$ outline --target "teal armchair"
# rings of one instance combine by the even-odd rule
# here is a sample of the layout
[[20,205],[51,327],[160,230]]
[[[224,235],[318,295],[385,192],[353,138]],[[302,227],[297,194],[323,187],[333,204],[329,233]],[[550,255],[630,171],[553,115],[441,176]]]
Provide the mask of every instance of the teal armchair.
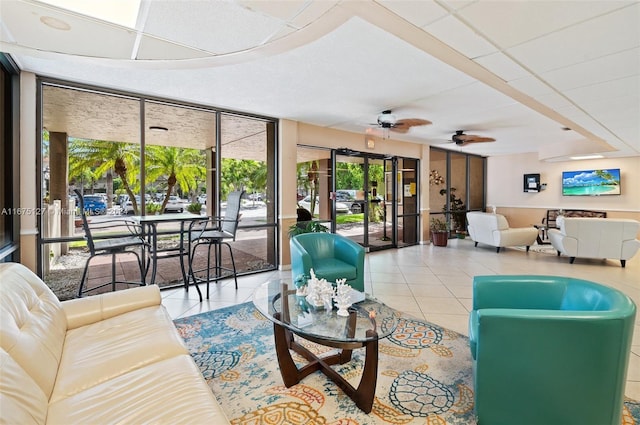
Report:
[[318,278],[324,278],[331,283],[337,279],[346,278],[346,283],[356,290],[364,292],[364,261],[365,251],[363,247],[347,238],[337,234],[321,232],[315,232],[297,235],[291,238],[290,243],[292,276],[294,280],[300,275],[309,275],[312,268]]
[[563,424],[598,425],[620,425],[636,307],[632,300],[620,291],[589,281],[565,277],[549,276],[497,276],[475,276],[473,284],[473,309],[470,315],[469,330],[471,353],[474,363],[475,406],[479,425],[519,424],[523,425]]

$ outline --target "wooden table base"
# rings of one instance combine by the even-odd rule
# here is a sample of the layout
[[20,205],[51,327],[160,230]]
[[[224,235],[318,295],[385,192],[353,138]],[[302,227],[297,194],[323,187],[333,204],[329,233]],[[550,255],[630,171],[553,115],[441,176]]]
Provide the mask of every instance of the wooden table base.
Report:
[[[301,336],[300,337],[322,345],[339,348],[340,352],[330,356],[320,358],[295,341],[293,332],[274,322],[274,328],[275,346],[281,374],[286,388],[297,384],[305,377],[314,372],[319,370],[343,390],[356,404],[362,410],[366,413],[370,413],[373,405],[377,380],[378,356],[378,339],[375,330],[367,330],[366,335],[372,339],[365,342],[353,342],[343,343]],[[356,389],[330,366],[337,364],[343,364],[351,360],[353,348],[365,347],[365,364],[359,385]],[[307,359],[309,363],[298,369],[292,358],[290,349]],[[354,321],[356,316],[352,316]]]

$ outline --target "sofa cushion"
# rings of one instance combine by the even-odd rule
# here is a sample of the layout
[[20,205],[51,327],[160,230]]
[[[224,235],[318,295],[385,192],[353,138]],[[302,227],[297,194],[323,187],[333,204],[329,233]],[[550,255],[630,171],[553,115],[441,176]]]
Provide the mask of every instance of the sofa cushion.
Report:
[[66,318],[59,301],[51,291],[39,278],[23,265],[12,263],[0,264],[0,281],[2,285],[2,295],[0,299],[0,345],[36,383],[48,398],[53,389],[62,352],[67,325]]
[[188,353],[163,305],[140,309],[68,331],[65,340],[65,347],[60,366],[60,370],[50,402],[55,402],[61,398],[65,398],[105,381],[150,364],[181,354]]
[[55,425],[90,424],[113,424],[117,423],[140,424],[220,424],[228,422],[213,394],[203,379],[197,367],[188,354],[184,354],[137,369],[50,404],[47,424]]
[[44,393],[36,383],[15,361],[5,350],[0,349],[0,369],[1,373],[0,386],[0,422],[8,424],[19,424],[23,425],[32,424],[44,424],[47,415],[48,401]]

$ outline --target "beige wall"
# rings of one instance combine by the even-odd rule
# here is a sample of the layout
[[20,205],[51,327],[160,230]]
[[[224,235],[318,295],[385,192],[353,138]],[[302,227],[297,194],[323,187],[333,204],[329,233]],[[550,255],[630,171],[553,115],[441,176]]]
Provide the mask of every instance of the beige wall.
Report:
[[[487,162],[487,206],[496,206],[499,213],[503,214],[508,218],[510,225],[517,227],[540,223],[545,216],[547,209],[582,209],[604,211],[612,218],[629,218],[640,220],[640,157],[558,162],[539,162],[537,153],[525,154],[490,157]],[[609,168],[621,168],[621,195],[617,196],[571,197],[563,196],[561,187],[562,171],[570,171],[592,169],[606,169]],[[524,193],[523,188],[523,174],[541,173],[541,183],[547,183],[547,189],[537,193]]]

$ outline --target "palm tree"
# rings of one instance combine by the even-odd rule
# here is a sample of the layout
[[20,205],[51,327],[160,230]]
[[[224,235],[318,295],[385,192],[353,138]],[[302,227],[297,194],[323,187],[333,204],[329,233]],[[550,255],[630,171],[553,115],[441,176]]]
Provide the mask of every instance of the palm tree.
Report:
[[[134,182],[138,180],[139,170],[139,146],[131,143],[70,138],[69,145],[69,179],[81,176],[87,169],[91,170],[96,179],[105,174],[109,174],[113,171],[121,179],[122,185],[128,194],[133,206],[134,213],[138,215],[138,206],[133,191],[129,182]],[[113,194],[113,185],[108,185],[107,197],[112,200]]]
[[158,146],[147,146],[146,151],[146,182],[153,182],[163,177],[167,177],[167,190],[160,211],[163,213],[175,186],[179,185],[183,193],[188,193],[197,186],[198,179],[206,175],[206,168],[204,164],[205,158],[201,152],[196,149]]

